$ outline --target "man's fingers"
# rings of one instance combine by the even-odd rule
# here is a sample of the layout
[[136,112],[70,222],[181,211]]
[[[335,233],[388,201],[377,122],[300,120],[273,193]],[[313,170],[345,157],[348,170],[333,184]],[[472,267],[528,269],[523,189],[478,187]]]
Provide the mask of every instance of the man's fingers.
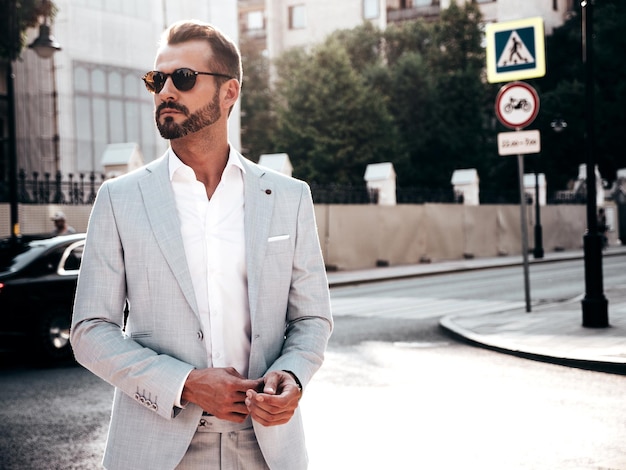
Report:
[[279,382],[279,375],[272,373],[265,377],[263,392],[270,395],[273,395],[277,393]]

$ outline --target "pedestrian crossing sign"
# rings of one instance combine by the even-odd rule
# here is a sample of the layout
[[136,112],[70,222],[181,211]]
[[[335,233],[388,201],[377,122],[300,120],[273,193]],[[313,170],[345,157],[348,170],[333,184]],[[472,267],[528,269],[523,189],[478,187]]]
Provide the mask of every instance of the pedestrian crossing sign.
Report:
[[491,83],[520,80],[541,77],[546,74],[543,18],[538,17],[521,20],[487,24],[486,31],[487,80]]

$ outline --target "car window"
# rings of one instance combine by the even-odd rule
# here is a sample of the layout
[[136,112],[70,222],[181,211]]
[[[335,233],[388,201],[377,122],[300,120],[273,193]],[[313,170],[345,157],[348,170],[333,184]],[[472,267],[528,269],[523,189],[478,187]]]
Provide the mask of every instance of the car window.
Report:
[[83,250],[84,246],[84,242],[80,241],[71,245],[65,251],[61,260],[62,264],[59,268],[59,274],[65,274],[79,270],[82,259]]
[[51,274],[57,271],[64,251],[64,247],[58,247],[46,253],[30,265],[23,271],[29,276],[34,277]]

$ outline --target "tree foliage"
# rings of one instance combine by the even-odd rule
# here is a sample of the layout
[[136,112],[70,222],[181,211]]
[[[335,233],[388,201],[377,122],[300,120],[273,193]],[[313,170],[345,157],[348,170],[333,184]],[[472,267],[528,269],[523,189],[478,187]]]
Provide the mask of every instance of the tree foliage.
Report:
[[[276,63],[276,83],[264,104],[276,121],[263,117],[259,125],[273,124],[264,144],[274,152],[287,152],[292,160],[295,176],[320,183],[348,183],[362,185],[366,164],[389,161],[395,165],[399,187],[429,187],[435,189],[449,189],[451,176],[455,169],[477,168],[482,191],[509,192],[517,187],[517,165],[515,159],[497,155],[496,133],[509,130],[497,123],[494,110],[495,95],[502,84],[488,84],[485,78],[485,54],[480,10],[474,3],[452,4],[435,22],[415,21],[388,26],[383,32],[368,23],[353,29],[334,32],[323,44],[309,50],[299,49],[287,51]],[[584,66],[582,62],[580,13],[576,10],[571,18],[547,39],[547,76],[528,81],[538,90],[541,102],[539,116],[530,128],[540,129],[542,137],[542,155],[526,155],[527,170],[545,172],[550,189],[564,189],[578,174],[578,165],[585,160]],[[595,2],[594,28],[595,153],[603,177],[612,181],[617,169],[626,167],[626,161],[619,138],[626,119],[626,62],[620,60],[626,45],[626,39],[621,30],[626,22],[626,3],[621,0]],[[559,117],[569,124],[564,132],[555,133],[550,123]]]
[[272,138],[275,132],[276,122],[272,102],[272,91],[270,87],[270,79],[269,62],[256,42],[252,40],[244,41],[240,45],[241,53],[245,63],[241,100],[241,137],[243,145],[242,151],[252,160],[257,161],[262,154],[274,153]]
[[384,32],[367,23],[351,30],[336,31],[322,44],[310,51],[289,51],[277,63],[277,129],[275,143],[278,149],[290,155],[296,176],[321,183],[341,183],[362,184],[366,164],[387,161],[393,162],[401,186],[449,187],[451,174],[456,168],[476,165],[483,152],[484,104],[486,89],[481,76],[485,56],[481,47],[480,12],[474,4],[461,7],[454,5],[434,24],[418,21],[390,27]]
[[[547,174],[549,184],[561,189],[578,176],[578,165],[586,162],[585,147],[585,66],[583,59],[581,12],[578,5],[578,9],[566,23],[547,38],[547,75],[534,83],[540,92],[541,108],[536,127],[542,130],[542,156],[536,167]],[[626,64],[621,58],[626,47],[626,38],[623,33],[623,26],[626,22],[626,2],[619,0],[604,0],[594,2],[592,51],[594,104],[594,113],[591,117],[594,128],[593,154],[603,179],[610,183],[614,181],[617,169],[626,168],[626,161],[620,136],[626,123]],[[561,118],[567,123],[566,129],[559,133],[553,132],[550,127],[551,121]]]
[[277,149],[289,153],[296,176],[320,183],[357,184],[362,182],[367,164],[387,160],[387,154],[393,153],[395,148],[393,123],[382,96],[372,94],[363,78],[351,64],[349,54],[336,39],[332,38],[309,54],[301,50],[290,53],[277,63],[279,78],[275,88],[282,101],[277,106],[278,127],[275,142]]
[[33,0],[0,0],[0,37],[0,57],[13,60],[19,56],[25,44],[26,38],[26,32],[28,28],[36,27],[39,23],[42,17],[46,17],[53,18],[56,13],[57,9],[53,1]]

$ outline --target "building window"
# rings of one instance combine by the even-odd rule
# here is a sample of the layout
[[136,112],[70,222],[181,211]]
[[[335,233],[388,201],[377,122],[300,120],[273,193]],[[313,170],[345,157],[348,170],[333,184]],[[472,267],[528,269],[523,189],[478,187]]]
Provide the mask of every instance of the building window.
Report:
[[553,11],[558,11],[558,0],[553,0]]
[[145,158],[149,161],[156,157],[159,150],[159,139],[155,129],[153,105],[152,100],[141,84],[142,71],[91,63],[75,62],[73,72],[75,126],[76,136],[76,168],[78,172],[102,171],[101,159],[107,144],[133,142],[138,144]]
[[305,5],[294,5],[289,7],[289,29],[302,29],[306,28],[306,14]]
[[379,0],[363,0],[363,18],[368,20],[377,18],[380,16],[379,5]]
[[246,31],[256,31],[263,30],[265,26],[264,23],[264,16],[263,11],[258,10],[256,11],[252,11],[247,13],[246,18]]

